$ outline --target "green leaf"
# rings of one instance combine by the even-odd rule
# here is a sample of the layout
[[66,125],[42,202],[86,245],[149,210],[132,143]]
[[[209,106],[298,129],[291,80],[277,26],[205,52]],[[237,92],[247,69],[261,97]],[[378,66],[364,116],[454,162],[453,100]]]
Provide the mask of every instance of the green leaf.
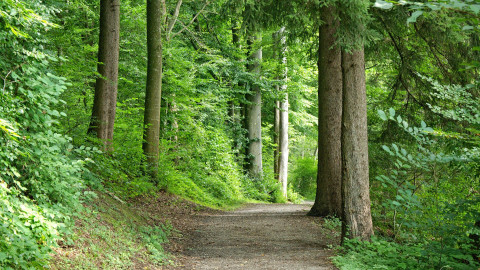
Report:
[[423,11],[419,10],[418,10],[414,12],[413,12],[411,16],[407,19],[407,23],[414,23],[418,20],[416,19],[423,14]]
[[393,4],[382,0],[377,0],[374,5],[374,7],[382,9],[391,9],[393,6]]
[[384,111],[382,110],[378,110],[378,114],[381,119],[385,121],[388,120],[388,119]]
[[480,11],[480,5],[469,5],[470,9],[476,14],[478,14]]
[[391,118],[392,120],[395,115],[395,110],[393,108],[389,108],[390,119]]

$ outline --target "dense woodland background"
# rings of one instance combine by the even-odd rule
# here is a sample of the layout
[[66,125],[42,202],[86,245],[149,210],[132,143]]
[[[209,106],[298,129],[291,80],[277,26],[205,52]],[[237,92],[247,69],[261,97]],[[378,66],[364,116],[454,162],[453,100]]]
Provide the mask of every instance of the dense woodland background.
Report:
[[[368,129],[370,203],[375,236],[368,242],[347,238],[334,261],[342,269],[479,269],[480,226],[479,162],[480,126],[479,79],[480,57],[480,2],[476,0],[400,1],[257,1],[253,0],[171,1],[4,0],[0,4],[0,263],[3,269],[41,269],[49,264],[51,248],[71,240],[74,221],[86,211],[84,205],[103,192],[113,193],[124,200],[165,190],[209,207],[222,208],[254,200],[268,202],[300,202],[304,199],[315,200],[317,181],[317,162],[322,160],[324,147],[317,147],[325,136],[325,121],[319,121],[319,109],[336,107],[318,96],[326,80],[334,78],[318,72],[326,37],[334,37],[330,50],[337,48],[345,53],[355,52],[364,46]],[[119,54],[101,59],[100,28],[115,23],[115,16],[101,23],[101,3],[118,9]],[[94,100],[101,83],[118,86],[115,97],[107,94],[102,102],[110,104],[109,121],[95,117]],[[108,59],[118,63],[118,78],[114,80],[101,72]],[[153,56],[160,62],[163,77],[152,78],[158,71],[147,76],[147,63],[154,65]],[[161,82],[161,95],[153,105],[148,105],[156,96],[148,91],[150,85]],[[334,35],[325,35],[328,20],[338,27]],[[256,116],[257,129],[248,126],[248,116]],[[157,103],[160,114],[153,112],[152,119],[144,117]],[[108,123],[112,133],[104,135],[100,123]],[[147,53],[147,44],[163,51]],[[342,213],[333,212],[333,222],[339,222]],[[281,136],[280,126],[288,131],[288,140]],[[288,162],[277,162],[287,152]],[[147,23],[161,27],[147,29]],[[159,258],[158,265],[169,262]]]

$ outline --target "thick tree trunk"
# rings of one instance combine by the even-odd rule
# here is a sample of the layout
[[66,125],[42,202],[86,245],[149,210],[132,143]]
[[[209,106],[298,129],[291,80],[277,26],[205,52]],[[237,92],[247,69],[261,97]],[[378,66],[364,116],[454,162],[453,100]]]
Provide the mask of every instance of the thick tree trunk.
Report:
[[343,81],[343,105],[342,128],[342,188],[343,206],[342,239],[346,237],[351,238],[359,238],[363,240],[369,240],[373,233],[373,229],[370,206],[369,184],[367,120],[366,91],[365,80],[364,53],[363,48],[351,53],[342,53],[342,59]]
[[[263,174],[262,159],[262,148],[261,125],[261,109],[262,101],[261,90],[258,84],[253,84],[246,98],[248,102],[246,105],[246,122],[248,134],[248,141],[247,156],[248,162],[247,166],[249,175],[255,179],[261,179]],[[260,47],[250,55],[250,61],[253,61],[247,66],[248,71],[259,75],[261,70],[260,63],[262,59],[262,49]],[[260,39],[257,37],[250,37],[252,46],[255,46],[255,40]]]
[[161,30],[164,24],[165,8],[165,0],[147,0],[147,50],[148,52],[147,75],[144,120],[143,151],[147,159],[150,174],[154,180],[157,178],[158,170],[159,144],[160,122],[161,99],[162,83],[162,34]]
[[100,5],[100,33],[99,38],[98,61],[97,69],[100,76],[96,79],[94,102],[88,133],[96,133],[97,137],[103,140],[107,147],[112,143],[113,137],[114,124],[116,109],[118,71],[119,51],[120,15],[120,0],[101,0]]
[[319,114],[318,117],[318,162],[317,185],[315,202],[312,208],[308,214],[314,216],[341,216],[341,175],[342,171],[341,154],[341,132],[342,110],[342,83],[341,52],[336,43],[335,34],[339,24],[335,17],[336,11],[334,7],[324,7],[321,11],[321,16],[324,23],[319,30],[318,89]]

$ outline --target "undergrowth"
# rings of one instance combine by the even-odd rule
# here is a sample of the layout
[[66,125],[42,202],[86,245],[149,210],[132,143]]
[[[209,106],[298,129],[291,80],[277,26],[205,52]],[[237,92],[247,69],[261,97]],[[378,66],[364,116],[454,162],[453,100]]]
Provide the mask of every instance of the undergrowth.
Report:
[[73,234],[62,243],[61,247],[55,248],[56,253],[49,268],[56,270],[67,269],[131,269],[141,266],[147,270],[159,266],[172,263],[173,257],[165,252],[163,245],[169,241],[168,237],[173,233],[177,233],[169,222],[153,224],[148,220],[152,218],[149,213],[140,212],[127,204],[121,202],[106,194],[99,193],[99,197],[91,203],[75,217],[75,229]]

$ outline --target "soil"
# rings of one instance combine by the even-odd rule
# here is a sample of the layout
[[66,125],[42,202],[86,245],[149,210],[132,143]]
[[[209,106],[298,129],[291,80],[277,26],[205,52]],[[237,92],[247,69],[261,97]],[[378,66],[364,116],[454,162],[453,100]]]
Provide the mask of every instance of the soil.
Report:
[[250,204],[238,210],[226,212],[209,210],[205,209],[197,211],[191,215],[177,216],[172,219],[173,225],[181,228],[183,235],[180,241],[173,241],[170,250],[176,257],[178,262],[175,267],[171,266],[166,268],[173,269],[276,269],[336,269],[329,260],[330,256],[334,255],[332,250],[327,248],[337,244],[339,237],[332,237],[331,232],[321,228],[322,219],[306,216],[307,211],[312,207],[308,204]]

